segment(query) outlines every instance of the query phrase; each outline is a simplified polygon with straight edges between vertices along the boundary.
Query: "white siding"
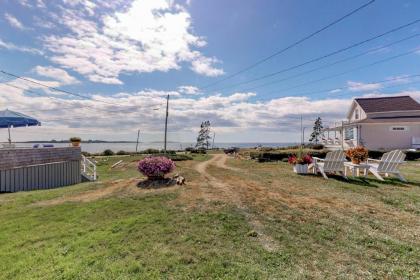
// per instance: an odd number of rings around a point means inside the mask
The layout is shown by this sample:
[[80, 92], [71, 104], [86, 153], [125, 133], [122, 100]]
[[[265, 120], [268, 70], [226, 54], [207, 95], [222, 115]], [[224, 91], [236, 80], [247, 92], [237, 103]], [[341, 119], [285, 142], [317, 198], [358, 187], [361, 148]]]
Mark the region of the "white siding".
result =
[[[361, 128], [361, 135], [360, 135], [362, 142], [368, 149], [373, 150], [386, 149], [384, 150], [399, 149], [406, 149], [411, 148], [412, 142], [413, 137], [420, 137], [420, 124], [394, 123], [388, 124], [363, 124]], [[391, 127], [406, 127], [406, 130], [392, 130]]]

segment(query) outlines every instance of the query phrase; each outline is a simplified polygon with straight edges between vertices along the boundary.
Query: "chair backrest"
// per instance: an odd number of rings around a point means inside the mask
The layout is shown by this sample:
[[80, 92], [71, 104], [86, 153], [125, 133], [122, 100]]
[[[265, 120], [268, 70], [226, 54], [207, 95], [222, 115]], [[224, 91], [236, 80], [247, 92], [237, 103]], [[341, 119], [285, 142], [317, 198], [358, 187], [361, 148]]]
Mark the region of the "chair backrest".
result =
[[383, 154], [383, 155], [378, 166], [378, 171], [381, 172], [387, 172], [391, 173], [394, 172], [398, 172], [398, 167], [403, 163], [406, 156], [402, 151], [398, 150], [393, 150], [393, 151]]
[[346, 160], [344, 152], [342, 150], [338, 150], [336, 151], [328, 152], [324, 161], [324, 170], [325, 172], [329, 172], [344, 171], [344, 163]]

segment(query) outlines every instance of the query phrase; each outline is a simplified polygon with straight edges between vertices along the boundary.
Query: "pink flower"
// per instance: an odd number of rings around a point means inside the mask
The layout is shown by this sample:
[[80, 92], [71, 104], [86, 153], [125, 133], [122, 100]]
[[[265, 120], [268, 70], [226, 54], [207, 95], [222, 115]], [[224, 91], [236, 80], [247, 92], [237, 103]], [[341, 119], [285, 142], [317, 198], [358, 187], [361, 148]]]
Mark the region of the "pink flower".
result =
[[172, 160], [167, 158], [163, 156], [158, 156], [160, 157], [147, 157], [142, 160], [141, 159], [138, 163], [138, 170], [144, 175], [148, 177], [164, 177], [164, 175], [171, 172], [175, 167], [175, 165]]

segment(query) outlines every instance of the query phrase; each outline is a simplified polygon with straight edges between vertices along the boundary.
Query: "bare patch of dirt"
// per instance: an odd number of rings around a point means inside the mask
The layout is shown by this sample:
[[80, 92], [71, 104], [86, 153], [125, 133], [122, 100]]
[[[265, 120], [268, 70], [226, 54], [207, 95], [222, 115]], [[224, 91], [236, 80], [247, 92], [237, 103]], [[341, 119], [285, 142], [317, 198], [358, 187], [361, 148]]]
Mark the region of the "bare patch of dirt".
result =
[[[247, 220], [257, 234], [256, 237], [264, 249], [271, 252], [277, 250], [279, 246], [273, 238], [265, 233], [264, 227], [260, 221], [255, 215], [251, 215], [247, 206], [242, 197], [242, 192], [238, 191], [237, 187], [231, 184], [226, 183], [213, 176], [207, 172], [207, 168], [211, 165], [221, 168], [233, 171], [240, 171], [242, 169], [230, 167], [226, 165], [227, 155], [223, 154], [217, 154], [207, 161], [199, 163], [195, 166], [195, 170], [200, 173], [205, 180], [206, 187], [203, 187], [203, 183], [195, 187], [202, 189], [199, 191], [195, 191], [195, 195], [199, 196], [207, 201], [221, 201], [233, 204], [244, 213]], [[191, 196], [190, 201], [191, 203]]]
[[[160, 183], [158, 188], [157, 185], [145, 187], [139, 187], [139, 184], [143, 186], [144, 180], [140, 181], [139, 178], [131, 178], [129, 179], [122, 179], [113, 181], [104, 185], [104, 186], [97, 189], [83, 192], [75, 194], [67, 195], [49, 200], [41, 201], [34, 204], [36, 206], [44, 206], [57, 205], [62, 204], [68, 202], [89, 202], [108, 197], [115, 196], [125, 196], [135, 194], [137, 195], [140, 194], [159, 193], [167, 191], [165, 189], [172, 191], [178, 189], [178, 185], [176, 185], [176, 181], [172, 179], [165, 180], [164, 189]], [[171, 188], [167, 187], [171, 186]]]

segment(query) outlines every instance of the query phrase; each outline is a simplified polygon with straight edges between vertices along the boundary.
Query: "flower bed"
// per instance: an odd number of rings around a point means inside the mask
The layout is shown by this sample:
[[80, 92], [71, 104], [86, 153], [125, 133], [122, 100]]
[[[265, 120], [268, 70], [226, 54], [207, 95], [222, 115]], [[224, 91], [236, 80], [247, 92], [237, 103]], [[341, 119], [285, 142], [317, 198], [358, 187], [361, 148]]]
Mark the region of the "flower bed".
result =
[[143, 175], [147, 176], [149, 180], [158, 179], [162, 179], [167, 174], [174, 170], [175, 166], [175, 165], [172, 160], [166, 157], [162, 156], [157, 156], [159, 157], [147, 157], [142, 160], [139, 161], [138, 165], [138, 169]]

